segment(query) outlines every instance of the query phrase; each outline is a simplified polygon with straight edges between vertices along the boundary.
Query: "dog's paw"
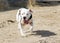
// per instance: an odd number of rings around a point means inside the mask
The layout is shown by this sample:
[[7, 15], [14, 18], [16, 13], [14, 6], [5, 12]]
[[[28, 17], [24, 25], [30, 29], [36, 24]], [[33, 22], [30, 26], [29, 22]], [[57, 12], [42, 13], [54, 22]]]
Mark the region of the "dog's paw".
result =
[[21, 34], [22, 37], [26, 37], [28, 35], [24, 34]]

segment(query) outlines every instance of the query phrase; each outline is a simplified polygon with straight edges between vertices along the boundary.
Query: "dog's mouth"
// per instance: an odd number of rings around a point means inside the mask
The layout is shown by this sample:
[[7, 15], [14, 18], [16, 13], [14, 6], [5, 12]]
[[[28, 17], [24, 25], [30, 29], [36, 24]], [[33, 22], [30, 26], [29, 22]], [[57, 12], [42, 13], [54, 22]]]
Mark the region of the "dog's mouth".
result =
[[24, 23], [27, 24], [28, 24], [29, 20], [25, 20], [24, 18]]
[[25, 25], [26, 24], [28, 24], [28, 20], [29, 21], [26, 17], [23, 17]]

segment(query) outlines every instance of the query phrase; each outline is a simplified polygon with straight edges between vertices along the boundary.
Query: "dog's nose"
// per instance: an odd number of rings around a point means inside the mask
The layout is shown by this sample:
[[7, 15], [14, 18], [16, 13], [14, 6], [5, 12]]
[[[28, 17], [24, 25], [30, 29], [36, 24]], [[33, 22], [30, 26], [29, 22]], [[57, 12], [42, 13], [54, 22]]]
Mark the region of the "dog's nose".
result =
[[26, 19], [26, 17], [22, 17], [25, 19]]

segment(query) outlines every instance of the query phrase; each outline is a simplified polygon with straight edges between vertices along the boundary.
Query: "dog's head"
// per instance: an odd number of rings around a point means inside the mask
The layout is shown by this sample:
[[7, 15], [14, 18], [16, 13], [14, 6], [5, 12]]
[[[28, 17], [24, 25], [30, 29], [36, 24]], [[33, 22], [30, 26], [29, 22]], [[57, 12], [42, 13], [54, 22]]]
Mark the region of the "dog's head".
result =
[[22, 19], [24, 22], [28, 22], [30, 18], [31, 20], [32, 16], [32, 10], [30, 9], [22, 9], [20, 10], [20, 14], [22, 18]]

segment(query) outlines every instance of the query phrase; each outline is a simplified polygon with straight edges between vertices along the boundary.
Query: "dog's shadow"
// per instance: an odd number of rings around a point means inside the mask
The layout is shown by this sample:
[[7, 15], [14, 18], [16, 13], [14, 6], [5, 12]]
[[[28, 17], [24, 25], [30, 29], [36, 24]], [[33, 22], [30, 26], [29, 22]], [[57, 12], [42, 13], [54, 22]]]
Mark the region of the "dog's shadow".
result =
[[31, 35], [41, 35], [43, 37], [47, 37], [56, 35], [56, 33], [45, 30], [36, 30], [38, 31], [33, 31], [33, 34]]

